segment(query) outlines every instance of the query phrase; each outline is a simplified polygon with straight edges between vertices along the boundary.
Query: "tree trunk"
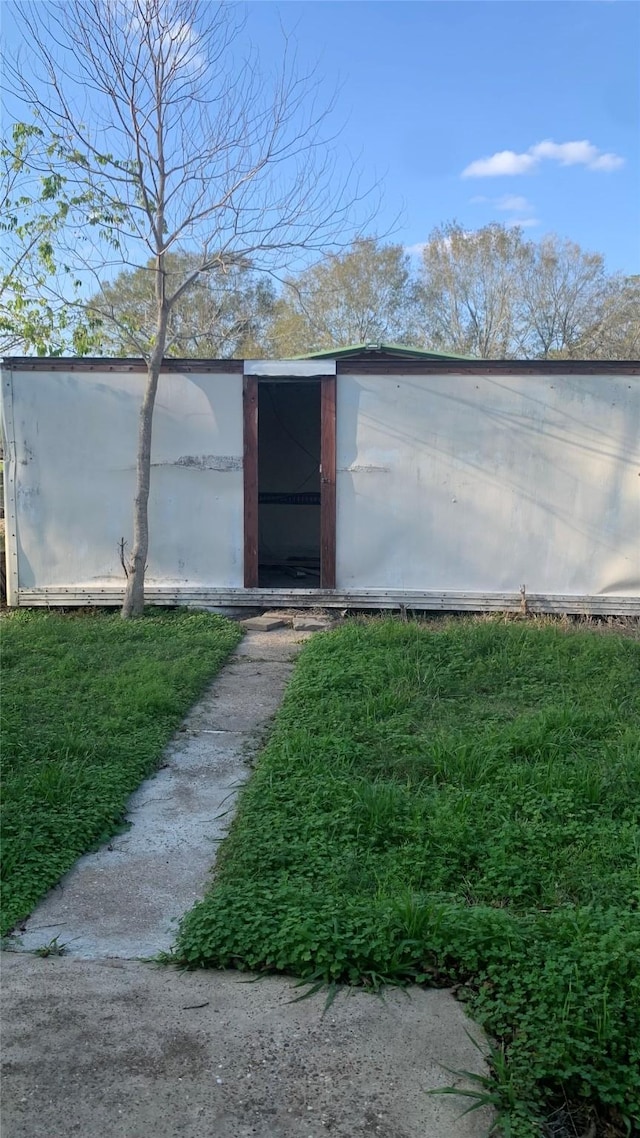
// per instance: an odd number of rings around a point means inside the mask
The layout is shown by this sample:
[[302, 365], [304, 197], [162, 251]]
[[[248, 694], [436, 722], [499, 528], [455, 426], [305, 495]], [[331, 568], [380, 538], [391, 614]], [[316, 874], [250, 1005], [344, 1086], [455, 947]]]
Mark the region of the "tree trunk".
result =
[[166, 340], [167, 314], [164, 308], [160, 315], [155, 348], [148, 362], [147, 381], [139, 418], [136, 492], [134, 504], [133, 544], [122, 611], [123, 619], [142, 616], [144, 608], [144, 587], [149, 543], [148, 504], [150, 485], [151, 451], [153, 412]]

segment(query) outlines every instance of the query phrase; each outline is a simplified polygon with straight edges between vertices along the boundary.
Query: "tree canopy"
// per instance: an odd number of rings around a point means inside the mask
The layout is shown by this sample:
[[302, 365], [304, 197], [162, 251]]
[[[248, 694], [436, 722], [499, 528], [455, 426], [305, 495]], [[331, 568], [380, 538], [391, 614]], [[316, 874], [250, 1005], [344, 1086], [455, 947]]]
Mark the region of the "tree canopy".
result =
[[58, 355], [71, 350], [81, 355], [95, 345], [91, 318], [68, 303], [58, 303], [49, 293], [48, 282], [59, 274], [65, 276], [67, 293], [72, 298], [77, 295], [79, 284], [67, 266], [59, 265], [57, 243], [65, 224], [70, 209], [79, 207], [79, 197], [69, 192], [66, 178], [60, 171], [50, 168], [59, 151], [55, 140], [47, 139], [43, 130], [35, 124], [14, 122], [0, 144], [0, 339], [0, 354], [35, 352], [39, 355]]
[[420, 287], [425, 339], [435, 347], [484, 358], [617, 358], [632, 358], [638, 347], [638, 316], [634, 317], [633, 297], [637, 294], [632, 279], [608, 275], [602, 255], [583, 251], [578, 244], [551, 234], [537, 241], [526, 240], [521, 229], [492, 224], [470, 233], [454, 222], [434, 230], [424, 248], [420, 276]]
[[[276, 299], [274, 286], [269, 276], [257, 276], [245, 261], [219, 268], [198, 277], [190, 289], [181, 296], [169, 314], [165, 356], [191, 358], [250, 358], [262, 352], [269, 322], [273, 315]], [[151, 260], [146, 266], [132, 271], [123, 271], [111, 282], [102, 286], [95, 299], [96, 320], [100, 322], [100, 349], [104, 355], [138, 355], [140, 343], [146, 339], [147, 351], [152, 347], [148, 330], [152, 328], [156, 302], [154, 264]], [[166, 280], [170, 290], [196, 266], [197, 257], [188, 253], [167, 253], [165, 264]]]
[[374, 238], [358, 239], [349, 250], [329, 256], [295, 277], [287, 280], [270, 322], [268, 332], [270, 355], [285, 356], [355, 343], [386, 342], [416, 343], [421, 337], [417, 299], [417, 284], [412, 275], [410, 258], [399, 244], [382, 244]]
[[[398, 343], [481, 358], [556, 358], [631, 359], [640, 356], [640, 278], [608, 275], [602, 255], [585, 252], [576, 244], [551, 234], [537, 242], [525, 239], [522, 231], [495, 224], [471, 233], [452, 223], [434, 229], [417, 266], [401, 246], [369, 238], [356, 240], [348, 250], [325, 257], [296, 276], [289, 276], [278, 293], [271, 277], [259, 276], [246, 261], [207, 275], [175, 306], [170, 319], [167, 354], [178, 356], [284, 358], [358, 343], [377, 342]], [[101, 290], [96, 310], [110, 314], [98, 337], [103, 353], [135, 354], [142, 328], [148, 324], [154, 304], [151, 266], [123, 273]], [[190, 264], [190, 254], [170, 254], [167, 258], [167, 280], [184, 275]]]

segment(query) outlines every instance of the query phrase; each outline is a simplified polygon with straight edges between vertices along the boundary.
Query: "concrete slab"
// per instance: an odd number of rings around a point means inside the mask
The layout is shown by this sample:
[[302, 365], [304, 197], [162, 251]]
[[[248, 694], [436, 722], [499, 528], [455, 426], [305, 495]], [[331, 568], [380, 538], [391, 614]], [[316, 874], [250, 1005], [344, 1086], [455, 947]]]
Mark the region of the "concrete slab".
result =
[[247, 630], [256, 631], [268, 632], [285, 626], [289, 621], [282, 617], [267, 613], [241, 621], [241, 623]]
[[2, 1133], [8, 1138], [212, 1138], [375, 1138], [482, 1138], [487, 1132], [491, 1116], [484, 1110], [459, 1118], [469, 1100], [425, 1093], [456, 1081], [443, 1067], [481, 1071], [481, 1056], [464, 1031], [477, 1032], [451, 994], [444, 991], [389, 992], [383, 1000], [360, 992], [340, 996], [323, 1017], [324, 997], [320, 994], [299, 1004], [290, 1002], [298, 993], [286, 980], [270, 978], [251, 985], [232, 973], [180, 973], [134, 962], [95, 962], [5, 954], [3, 960], [3, 1062]]
[[34, 951], [56, 938], [72, 955], [87, 958], [116, 957], [122, 959], [153, 956], [173, 945], [179, 919], [205, 893], [218, 845], [229, 827], [238, 790], [250, 773], [250, 760], [281, 700], [301, 639], [287, 629], [247, 634], [236, 653], [189, 715], [164, 754], [163, 768], [142, 784], [129, 801], [127, 815], [131, 828], [92, 854], [82, 857], [32, 914], [15, 947]]
[[311, 637], [311, 633], [295, 632], [290, 625], [277, 630], [277, 637], [267, 633], [252, 631], [249, 639], [247, 635], [237, 648], [235, 658], [248, 654], [257, 660], [279, 660], [283, 662], [290, 662], [294, 660], [302, 644]]
[[334, 626], [334, 621], [329, 617], [300, 616], [302, 617], [294, 617], [292, 625], [294, 631], [305, 631], [310, 632], [327, 630]]

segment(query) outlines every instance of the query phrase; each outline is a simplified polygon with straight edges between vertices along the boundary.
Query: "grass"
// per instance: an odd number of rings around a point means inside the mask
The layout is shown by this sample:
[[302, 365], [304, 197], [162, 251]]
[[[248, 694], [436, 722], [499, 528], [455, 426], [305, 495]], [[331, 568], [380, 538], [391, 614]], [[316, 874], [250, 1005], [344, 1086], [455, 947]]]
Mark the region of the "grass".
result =
[[216, 616], [199, 613], [156, 613], [127, 623], [117, 614], [68, 615], [37, 612], [16, 612], [2, 618], [2, 678], [1, 737], [3, 768], [2, 843], [2, 935], [28, 915], [41, 897], [71, 867], [76, 858], [121, 828], [127, 797], [157, 765], [163, 749], [176, 727], [240, 638], [238, 627]]
[[389, 621], [356, 623], [316, 638], [303, 650], [271, 736], [249, 784], [241, 794], [239, 813], [221, 850], [211, 891], [184, 919], [174, 957], [191, 967], [230, 967], [291, 973], [312, 983], [381, 985], [387, 983], [457, 984], [502, 1058], [491, 1092], [512, 1135], [549, 1134], [541, 1122], [566, 1102], [593, 1112], [619, 1135], [640, 1116], [640, 643], [631, 637], [566, 630], [552, 623], [459, 620], [434, 627]]

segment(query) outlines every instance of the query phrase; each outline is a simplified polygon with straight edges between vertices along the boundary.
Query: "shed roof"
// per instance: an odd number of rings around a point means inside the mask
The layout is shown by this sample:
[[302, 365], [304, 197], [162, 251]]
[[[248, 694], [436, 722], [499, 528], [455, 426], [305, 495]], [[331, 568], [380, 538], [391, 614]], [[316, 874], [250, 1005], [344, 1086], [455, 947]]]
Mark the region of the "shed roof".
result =
[[468, 359], [473, 358], [450, 352], [437, 352], [404, 345], [377, 343], [362, 343], [338, 348], [334, 348], [295, 357], [301, 359], [312, 359], [333, 358], [337, 359], [370, 358], [382, 359], [389, 358], [405, 358], [431, 360]]

